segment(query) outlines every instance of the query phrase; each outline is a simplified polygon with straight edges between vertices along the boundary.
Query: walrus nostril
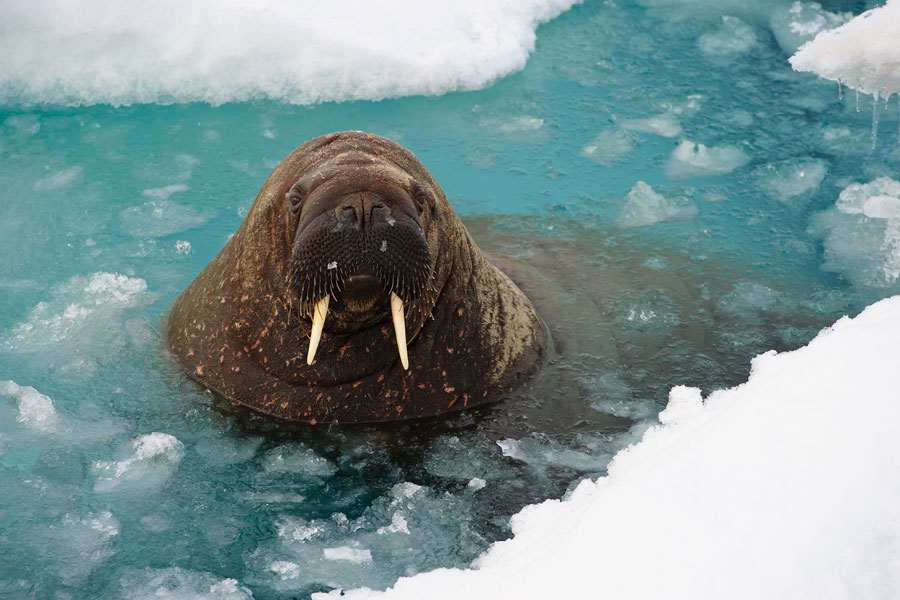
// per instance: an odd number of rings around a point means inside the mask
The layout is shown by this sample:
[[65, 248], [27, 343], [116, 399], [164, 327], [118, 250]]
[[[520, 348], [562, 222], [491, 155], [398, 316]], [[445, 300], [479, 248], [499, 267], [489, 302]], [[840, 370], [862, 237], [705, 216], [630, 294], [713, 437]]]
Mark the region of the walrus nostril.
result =
[[358, 228], [359, 224], [359, 218], [355, 207], [351, 206], [344, 206], [337, 211], [337, 217], [338, 225], [342, 227], [351, 227]]
[[378, 223], [387, 223], [392, 225], [396, 222], [391, 215], [391, 209], [381, 203], [375, 203], [370, 210], [369, 225], [370, 227]]

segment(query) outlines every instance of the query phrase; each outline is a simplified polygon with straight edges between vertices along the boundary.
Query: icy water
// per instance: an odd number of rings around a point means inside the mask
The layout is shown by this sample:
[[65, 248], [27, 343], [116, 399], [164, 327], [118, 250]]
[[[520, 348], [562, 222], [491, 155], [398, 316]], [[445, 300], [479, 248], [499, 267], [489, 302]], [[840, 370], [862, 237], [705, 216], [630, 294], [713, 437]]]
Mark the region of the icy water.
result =
[[[161, 592], [211, 598], [301, 598], [337, 587], [389, 587], [399, 577], [439, 567], [466, 566], [492, 542], [509, 537], [508, 517], [527, 504], [560, 496], [580, 478], [602, 474], [613, 453], [638, 438], [665, 404], [670, 386], [686, 383], [708, 391], [745, 381], [751, 357], [768, 349], [795, 349], [840, 316], [900, 290], [900, 216], [889, 199], [900, 196], [900, 171], [896, 97], [884, 108], [873, 150], [872, 102], [817, 78], [792, 72], [786, 60], [809, 31], [872, 6], [866, 3], [732, 3], [646, 2], [642, 4], [588, 1], [538, 29], [536, 49], [525, 69], [483, 90], [424, 97], [300, 106], [276, 102], [113, 106], [0, 105], [0, 552], [0, 596], [14, 598], [143, 598]], [[431, 422], [373, 427], [287, 427], [232, 410], [186, 378], [162, 349], [159, 324], [167, 307], [236, 230], [269, 172], [289, 151], [312, 136], [343, 129], [361, 129], [390, 137], [414, 151], [436, 177], [475, 238], [533, 296], [554, 336], [555, 354], [528, 391], [483, 410]]]

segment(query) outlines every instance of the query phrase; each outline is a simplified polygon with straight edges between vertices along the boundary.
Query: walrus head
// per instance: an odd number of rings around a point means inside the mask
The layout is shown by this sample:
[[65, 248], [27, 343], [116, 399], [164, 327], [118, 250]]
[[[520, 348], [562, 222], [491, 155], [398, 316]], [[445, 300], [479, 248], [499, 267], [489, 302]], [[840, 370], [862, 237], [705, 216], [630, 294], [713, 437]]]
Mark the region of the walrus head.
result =
[[173, 303], [164, 328], [168, 346], [191, 377], [233, 401], [278, 418], [311, 422], [367, 422], [429, 417], [489, 402], [521, 385], [542, 363], [548, 346], [547, 331], [529, 300], [512, 281], [487, 261], [458, 218], [437, 182], [413, 153], [387, 138], [350, 130], [321, 136], [296, 148], [272, 171], [239, 229], [219, 253]]
[[376, 325], [391, 316], [402, 366], [408, 368], [406, 319], [417, 331], [434, 301], [433, 273], [434, 256], [426, 235], [434, 202], [420, 183], [386, 158], [364, 146], [339, 153], [314, 170], [303, 174], [285, 195], [285, 206], [297, 224], [290, 261], [290, 287], [298, 300], [301, 313], [312, 319], [312, 332], [306, 362], [312, 364], [325, 324], [333, 333], [349, 333]]

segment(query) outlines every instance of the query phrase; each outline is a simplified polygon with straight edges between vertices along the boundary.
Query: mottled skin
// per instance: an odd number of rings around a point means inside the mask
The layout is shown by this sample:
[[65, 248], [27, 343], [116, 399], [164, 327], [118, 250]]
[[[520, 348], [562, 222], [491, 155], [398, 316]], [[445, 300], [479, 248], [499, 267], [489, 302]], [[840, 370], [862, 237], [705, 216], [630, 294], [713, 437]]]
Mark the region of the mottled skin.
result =
[[[269, 177], [242, 225], [227, 244], [171, 306], [164, 329], [168, 346], [192, 378], [236, 403], [279, 418], [316, 423], [384, 421], [430, 417], [493, 401], [518, 387], [541, 366], [547, 352], [548, 332], [529, 300], [508, 277], [487, 261], [451, 208], [438, 184], [412, 153], [387, 139], [359, 132], [342, 132], [313, 139], [286, 156]], [[303, 181], [333, 195], [348, 185], [366, 188], [359, 195], [395, 194], [409, 205], [411, 180], [418, 182], [416, 194], [425, 194], [419, 222], [430, 252], [431, 288], [407, 304], [408, 371], [400, 365], [386, 297], [357, 315], [334, 300], [313, 365], [305, 363], [311, 327], [308, 304], [301, 302], [290, 276], [292, 253], [305, 213], [290, 210], [290, 195]]]

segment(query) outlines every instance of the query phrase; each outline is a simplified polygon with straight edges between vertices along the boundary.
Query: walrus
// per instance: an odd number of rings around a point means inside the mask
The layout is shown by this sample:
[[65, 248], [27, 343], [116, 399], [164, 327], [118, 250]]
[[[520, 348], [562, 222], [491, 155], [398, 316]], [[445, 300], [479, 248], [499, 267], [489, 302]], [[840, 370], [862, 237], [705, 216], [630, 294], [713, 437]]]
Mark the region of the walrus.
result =
[[280, 419], [313, 423], [362, 423], [433, 417], [498, 400], [524, 383], [544, 363], [549, 343], [547, 329], [530, 301], [511, 279], [487, 260], [453, 210], [442, 189], [413, 153], [387, 138], [349, 130], [317, 137], [296, 148], [271, 173], [238, 231], [169, 308], [164, 325], [166, 344], [190, 377], [230, 401]]

